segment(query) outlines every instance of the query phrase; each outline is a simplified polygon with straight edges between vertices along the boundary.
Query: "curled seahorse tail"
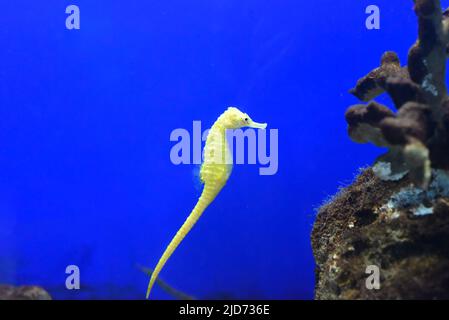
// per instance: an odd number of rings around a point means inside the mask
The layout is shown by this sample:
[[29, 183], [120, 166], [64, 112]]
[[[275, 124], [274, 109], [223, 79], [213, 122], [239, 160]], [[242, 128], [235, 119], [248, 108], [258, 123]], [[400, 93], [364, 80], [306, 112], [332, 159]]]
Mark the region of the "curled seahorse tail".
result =
[[176, 249], [198, 220], [207, 207], [212, 201], [215, 197], [217, 193], [212, 189], [206, 183], [200, 197], [197, 203], [192, 211], [181, 227], [173, 238], [170, 243], [167, 247], [162, 256], [159, 260], [151, 276], [146, 295], [146, 299], [148, 299], [153, 286], [160, 272], [168, 260]]

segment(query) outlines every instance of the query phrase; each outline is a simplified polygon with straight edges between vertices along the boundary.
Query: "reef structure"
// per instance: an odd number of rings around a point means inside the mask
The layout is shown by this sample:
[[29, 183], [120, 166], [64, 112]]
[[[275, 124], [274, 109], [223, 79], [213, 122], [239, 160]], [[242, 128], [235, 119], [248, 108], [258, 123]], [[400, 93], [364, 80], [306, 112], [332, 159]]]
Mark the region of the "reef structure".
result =
[[0, 285], [0, 300], [50, 300], [52, 299], [48, 292], [46, 292], [43, 288], [36, 286], [19, 286], [17, 287], [9, 285]]
[[395, 113], [387, 107], [371, 100], [367, 105], [356, 105], [349, 108], [346, 113], [346, 119], [349, 125], [349, 134], [352, 140], [361, 143], [371, 142], [379, 146], [388, 147], [390, 151], [378, 160], [377, 165], [378, 176], [388, 179], [400, 178], [409, 173], [414, 183], [425, 188], [431, 180], [431, 168], [449, 169], [449, 101], [445, 82], [446, 62], [449, 51], [449, 10], [442, 12], [439, 0], [416, 0], [414, 9], [418, 18], [419, 31], [418, 41], [409, 49], [407, 66], [401, 67], [397, 54], [393, 52], [386, 52], [382, 57], [380, 66], [358, 81], [356, 87], [349, 91], [363, 101], [369, 101], [384, 92], [388, 93], [398, 111]]
[[[432, 174], [433, 178], [427, 190], [414, 187], [408, 177], [395, 181], [382, 181], [371, 168], [363, 171], [352, 185], [340, 191], [331, 201], [320, 208], [312, 233], [312, 246], [316, 264], [316, 272], [315, 299], [449, 299], [449, 174], [440, 170], [434, 170]], [[379, 267], [380, 289], [367, 288], [367, 267], [373, 265]]]
[[[331, 201], [319, 209], [312, 233], [312, 245], [317, 266], [315, 298], [320, 299], [449, 299], [449, 100], [445, 83], [446, 63], [449, 53], [449, 10], [441, 11], [440, 0], [414, 0], [414, 10], [418, 19], [418, 39], [408, 52], [408, 66], [401, 66], [397, 54], [391, 51], [384, 53], [381, 59], [381, 65], [359, 80], [350, 93], [366, 103], [351, 106], [345, 114], [350, 138], [357, 143], [369, 143], [388, 148], [388, 152], [377, 159], [373, 167], [365, 170], [352, 185], [344, 189]], [[370, 264], [380, 268], [380, 289], [368, 288], [366, 284], [366, 269]], [[372, 100], [384, 92], [390, 96], [397, 112]]]

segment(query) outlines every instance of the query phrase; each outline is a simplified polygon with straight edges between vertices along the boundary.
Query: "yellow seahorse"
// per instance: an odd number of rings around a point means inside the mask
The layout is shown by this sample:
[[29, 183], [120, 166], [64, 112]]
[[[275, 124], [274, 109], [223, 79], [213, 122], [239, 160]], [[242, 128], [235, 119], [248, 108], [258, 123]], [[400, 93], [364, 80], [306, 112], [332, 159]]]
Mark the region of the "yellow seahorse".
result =
[[254, 122], [247, 114], [234, 107], [229, 107], [224, 113], [220, 115], [209, 131], [204, 149], [203, 161], [200, 172], [200, 178], [204, 186], [202, 193], [194, 208], [190, 214], [169, 244], [157, 264], [151, 276], [146, 294], [146, 298], [148, 299], [152, 288], [160, 272], [170, 257], [181, 242], [194, 225], [205, 210], [214, 199], [227, 182], [232, 169], [232, 156], [226, 138], [226, 130], [231, 129], [236, 129], [244, 127], [249, 127], [261, 129], [265, 129], [267, 124]]

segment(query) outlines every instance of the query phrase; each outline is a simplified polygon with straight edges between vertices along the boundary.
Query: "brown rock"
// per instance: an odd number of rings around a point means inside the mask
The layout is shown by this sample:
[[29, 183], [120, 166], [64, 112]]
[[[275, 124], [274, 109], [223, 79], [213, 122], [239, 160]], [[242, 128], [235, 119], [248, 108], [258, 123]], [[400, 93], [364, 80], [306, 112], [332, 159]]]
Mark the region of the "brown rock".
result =
[[0, 285], [0, 300], [51, 300], [51, 296], [43, 289], [37, 286], [21, 286], [17, 287], [8, 285]]
[[[433, 206], [434, 212], [430, 214], [420, 215], [413, 214], [406, 205], [402, 208], [389, 210], [388, 201], [404, 188], [410, 187], [410, 181], [406, 178], [397, 182], [382, 181], [374, 175], [370, 168], [361, 174], [352, 185], [341, 191], [331, 202], [320, 208], [312, 233], [312, 246], [317, 266], [315, 299], [449, 299], [449, 203], [447, 198], [432, 194], [432, 200], [422, 197], [422, 205]], [[368, 276], [365, 272], [368, 265], [377, 265], [380, 270], [380, 289], [367, 289], [365, 283]]]

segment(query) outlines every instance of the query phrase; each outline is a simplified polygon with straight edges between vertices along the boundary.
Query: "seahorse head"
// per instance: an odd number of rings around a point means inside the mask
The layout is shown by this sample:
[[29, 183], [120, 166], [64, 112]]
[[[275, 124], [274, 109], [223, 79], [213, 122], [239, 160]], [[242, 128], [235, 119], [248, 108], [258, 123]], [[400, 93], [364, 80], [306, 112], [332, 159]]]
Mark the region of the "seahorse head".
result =
[[248, 114], [244, 113], [238, 109], [234, 107], [229, 107], [224, 114], [225, 118], [226, 127], [229, 129], [236, 129], [246, 127], [261, 129], [265, 129], [268, 125], [265, 123], [258, 123], [254, 121], [250, 118]]

